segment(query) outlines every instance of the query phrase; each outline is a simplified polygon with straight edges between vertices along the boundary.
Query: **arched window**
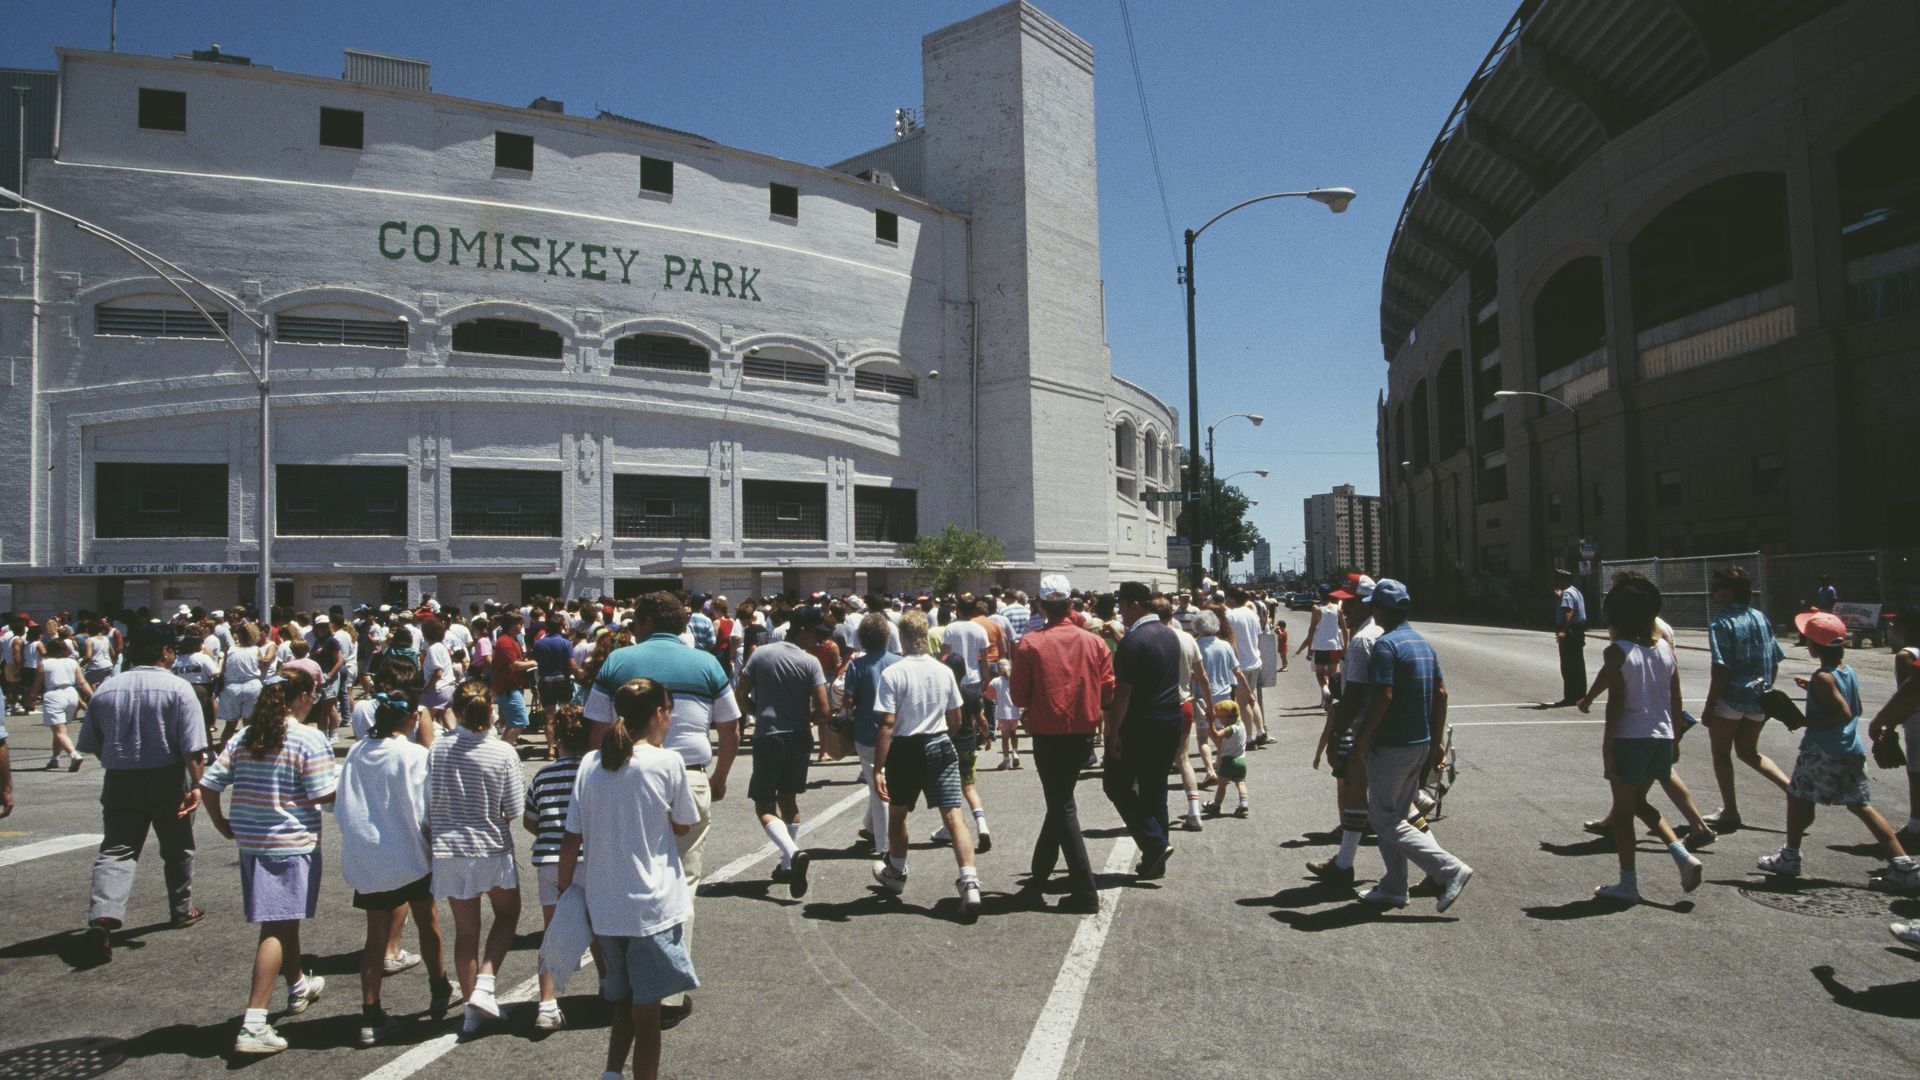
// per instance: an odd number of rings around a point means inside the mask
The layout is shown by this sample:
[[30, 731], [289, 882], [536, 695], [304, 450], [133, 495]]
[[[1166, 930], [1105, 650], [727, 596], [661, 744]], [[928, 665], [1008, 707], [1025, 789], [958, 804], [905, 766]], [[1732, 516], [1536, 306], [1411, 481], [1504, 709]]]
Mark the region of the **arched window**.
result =
[[1118, 469], [1125, 471], [1133, 471], [1136, 467], [1136, 454], [1137, 434], [1134, 426], [1130, 421], [1122, 419], [1115, 427], [1115, 464]]
[[1779, 173], [1750, 173], [1714, 181], [1674, 202], [1645, 226], [1629, 245], [1635, 330], [1646, 330], [1791, 281], [1791, 265], [1785, 176]]
[[1443, 460], [1466, 447], [1467, 414], [1463, 356], [1459, 350], [1454, 350], [1443, 361], [1436, 381], [1438, 453]]
[[1920, 97], [1901, 104], [1852, 138], [1836, 155], [1842, 248], [1847, 264], [1848, 319], [1855, 320], [1877, 319], [1920, 311], [1920, 143], [1912, 135], [1920, 126]]
[[827, 383], [828, 368], [825, 362], [796, 351], [770, 348], [750, 349], [743, 360], [742, 373], [745, 378], [823, 386]]
[[1156, 481], [1160, 479], [1160, 447], [1158, 434], [1150, 429], [1146, 434], [1144, 455], [1145, 471], [1148, 479]]
[[1586, 358], [1604, 347], [1606, 336], [1605, 303], [1601, 260], [1596, 256], [1585, 256], [1570, 261], [1558, 269], [1541, 289], [1533, 305], [1534, 341], [1537, 375], [1543, 378]]
[[561, 335], [532, 321], [506, 318], [482, 317], [459, 323], [452, 330], [452, 349], [457, 352], [542, 359], [562, 359], [564, 344]]
[[348, 304], [324, 304], [303, 306], [276, 313], [272, 321], [275, 342], [284, 343], [351, 346], [403, 349], [408, 345], [409, 325], [406, 319], [372, 308]]
[[1426, 468], [1429, 462], [1430, 427], [1427, 384], [1424, 379], [1415, 385], [1410, 407], [1412, 412], [1410, 453], [1409, 457], [1415, 470]]
[[707, 374], [711, 368], [711, 354], [707, 348], [694, 341], [677, 335], [654, 333], [637, 333], [620, 338], [615, 342], [614, 366]]
[[897, 364], [869, 361], [855, 369], [854, 378], [856, 390], [890, 395], [902, 398], [917, 398], [917, 379], [905, 368]]

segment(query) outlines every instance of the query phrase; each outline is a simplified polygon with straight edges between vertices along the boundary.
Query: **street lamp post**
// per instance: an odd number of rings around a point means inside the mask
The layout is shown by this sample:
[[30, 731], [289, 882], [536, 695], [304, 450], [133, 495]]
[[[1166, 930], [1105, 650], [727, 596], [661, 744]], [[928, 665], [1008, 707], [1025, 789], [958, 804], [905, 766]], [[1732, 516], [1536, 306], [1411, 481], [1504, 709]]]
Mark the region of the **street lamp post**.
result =
[[1218, 516], [1218, 492], [1219, 484], [1215, 473], [1214, 452], [1214, 433], [1216, 428], [1235, 418], [1246, 418], [1256, 429], [1265, 421], [1261, 414], [1240, 413], [1229, 415], [1206, 428], [1207, 475], [1211, 480], [1208, 493], [1208, 531], [1213, 534], [1215, 548], [1216, 578], [1222, 577], [1219, 571], [1218, 547], [1221, 528]]
[[[1197, 453], [1200, 443], [1200, 426], [1198, 416], [1198, 382], [1195, 304], [1194, 246], [1199, 236], [1220, 219], [1244, 207], [1269, 200], [1292, 197], [1305, 197], [1328, 206], [1333, 213], [1343, 213], [1356, 195], [1352, 188], [1334, 187], [1304, 191], [1271, 193], [1243, 201], [1216, 214], [1199, 228], [1186, 230], [1184, 237], [1185, 264], [1178, 268], [1178, 279], [1185, 287], [1189, 398], [1188, 403], [1189, 437], [1187, 493], [1197, 492], [1200, 486]], [[1197, 590], [1203, 577], [1203, 565], [1200, 556], [1201, 545], [1206, 537], [1189, 537], [1192, 552], [1190, 562], [1191, 586]]]
[[[1497, 390], [1493, 396], [1497, 398], [1532, 397], [1543, 399], [1559, 406], [1569, 412], [1573, 419], [1576, 460], [1576, 528], [1579, 534], [1578, 541], [1584, 544], [1587, 540], [1584, 513], [1584, 479], [1581, 422], [1578, 410], [1560, 398], [1544, 393], [1515, 390]], [[1583, 586], [1587, 584], [1585, 575], [1577, 575]]]
[[[257, 517], [259, 544], [258, 617], [265, 619], [272, 603], [271, 540], [272, 536], [272, 482], [270, 440], [270, 335], [268, 327], [212, 287], [165, 258], [90, 221], [27, 198], [11, 190], [0, 188], [0, 199], [70, 222], [82, 231], [99, 238], [124, 253], [183, 297], [219, 336], [254, 380], [258, 389], [260, 442]], [[179, 283], [183, 278], [213, 298], [257, 332], [260, 345], [257, 367], [197, 298]]]
[[[1212, 476], [1210, 463], [1208, 472], [1211, 479], [1209, 498], [1209, 514], [1214, 536], [1214, 571], [1216, 579], [1225, 581], [1228, 562], [1221, 556], [1220, 537], [1223, 532], [1214, 516], [1217, 512], [1219, 489], [1225, 481], [1241, 475], [1253, 474], [1263, 478], [1270, 476], [1270, 471], [1264, 468], [1243, 470], [1230, 475], [1224, 479]], [[1259, 505], [1255, 500], [1249, 500], [1249, 507]]]

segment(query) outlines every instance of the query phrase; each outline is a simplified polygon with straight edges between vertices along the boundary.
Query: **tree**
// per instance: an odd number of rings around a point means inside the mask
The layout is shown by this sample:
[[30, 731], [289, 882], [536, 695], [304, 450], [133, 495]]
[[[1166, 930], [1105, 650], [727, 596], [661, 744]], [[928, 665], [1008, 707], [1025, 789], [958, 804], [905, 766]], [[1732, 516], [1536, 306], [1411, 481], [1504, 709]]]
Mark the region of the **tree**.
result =
[[902, 556], [928, 576], [935, 591], [943, 593], [951, 591], [967, 578], [987, 570], [1002, 557], [1003, 548], [998, 538], [981, 530], [963, 529], [950, 522], [941, 533], [920, 536], [902, 548]]
[[[1224, 527], [1220, 531], [1214, 528], [1213, 503], [1207, 496], [1215, 482], [1212, 472], [1203, 461], [1201, 465], [1202, 482], [1199, 489], [1203, 497], [1197, 502], [1187, 503], [1177, 520], [1176, 529], [1179, 534], [1192, 538], [1195, 543], [1210, 540], [1229, 563], [1247, 558], [1261, 538], [1260, 531], [1245, 518], [1251, 501], [1236, 485], [1228, 484], [1219, 487], [1217, 500], [1220, 521]], [[1183, 467], [1186, 463], [1187, 453], [1183, 451]]]

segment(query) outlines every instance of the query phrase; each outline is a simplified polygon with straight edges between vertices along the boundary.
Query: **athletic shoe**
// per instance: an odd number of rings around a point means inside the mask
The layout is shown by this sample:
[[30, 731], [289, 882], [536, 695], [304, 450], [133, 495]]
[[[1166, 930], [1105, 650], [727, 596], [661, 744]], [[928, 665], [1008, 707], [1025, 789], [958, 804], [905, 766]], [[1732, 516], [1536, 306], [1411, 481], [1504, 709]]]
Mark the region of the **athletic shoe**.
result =
[[1712, 829], [1696, 830], [1690, 828], [1681, 838], [1690, 851], [1697, 851], [1711, 845], [1717, 837]]
[[1743, 824], [1739, 815], [1723, 809], [1704, 818], [1705, 823], [1717, 834], [1724, 834], [1739, 830]]
[[1233, 813], [1234, 818], [1246, 819], [1249, 815], [1249, 806], [1246, 804], [1239, 804]]
[[1913, 922], [1897, 922], [1890, 924], [1889, 928], [1891, 933], [1899, 940], [1910, 945], [1920, 946], [1920, 921]]
[[1779, 852], [1774, 855], [1763, 857], [1757, 861], [1758, 868], [1766, 873], [1780, 877], [1797, 878], [1801, 872], [1801, 859], [1799, 854], [1783, 847]]
[[70, 756], [68, 770], [71, 773], [77, 773], [80, 769], [85, 759], [85, 755], [80, 753], [76, 753]]
[[476, 987], [467, 999], [466, 1008], [470, 1021], [475, 1015], [489, 1019], [498, 1019], [502, 1014], [495, 992], [481, 989]]
[[85, 949], [83, 961], [86, 966], [96, 966], [108, 963], [112, 960], [112, 941], [110, 927], [96, 923], [89, 926], [85, 933]]
[[1616, 882], [1612, 884], [1596, 887], [1594, 893], [1597, 898], [1612, 900], [1627, 903], [1640, 903], [1641, 897], [1636, 887], [1620, 882]]
[[1064, 913], [1089, 915], [1098, 913], [1101, 907], [1098, 892], [1070, 893], [1059, 900], [1054, 910]]
[[943, 826], [930, 835], [929, 840], [932, 843], [938, 845], [950, 845], [952, 842], [952, 834]]
[[1680, 866], [1680, 872], [1683, 891], [1690, 893], [1698, 889], [1702, 883], [1704, 869], [1703, 862], [1689, 854], [1687, 861]]
[[287, 1049], [288, 1044], [271, 1025], [262, 1023], [256, 1027], [242, 1025], [236, 1038], [233, 1049], [235, 1054], [264, 1055], [277, 1053]]
[[1404, 894], [1389, 893], [1377, 885], [1359, 897], [1361, 903], [1392, 909], [1405, 908], [1408, 903], [1408, 897]]
[[1905, 891], [1920, 889], [1920, 866], [1901, 868], [1889, 866], [1871, 879], [1870, 884], [1873, 888], [1889, 891]]
[[453, 1003], [458, 999], [456, 990], [450, 978], [430, 978], [430, 1001], [429, 1012], [436, 1021], [442, 1019]]
[[876, 882], [896, 895], [903, 893], [908, 876], [904, 870], [896, 870], [887, 859], [881, 859], [872, 865], [872, 874]]
[[307, 987], [304, 993], [289, 992], [285, 1015], [291, 1016], [303, 1014], [310, 1005], [319, 1000], [326, 986], [326, 980], [322, 976], [307, 974], [305, 978]]
[[977, 854], [984, 854], [990, 852], [992, 845], [992, 837], [989, 831], [982, 830], [978, 834], [975, 846], [975, 850]]
[[1012, 759], [1012, 768], [1018, 770], [1022, 768], [1022, 759], [1016, 754]]
[[1141, 880], [1156, 880], [1164, 878], [1167, 863], [1175, 852], [1174, 846], [1167, 844], [1154, 854], [1143, 858], [1137, 869], [1137, 877]]
[[1436, 912], [1444, 913], [1453, 905], [1469, 882], [1473, 874], [1473, 868], [1464, 865], [1444, 884], [1441, 894], [1436, 903]]
[[384, 973], [390, 976], [410, 969], [419, 964], [421, 960], [420, 956], [402, 948], [396, 955], [386, 957], [383, 962]]
[[358, 1032], [358, 1045], [362, 1048], [369, 1048], [397, 1033], [403, 1025], [398, 1018], [383, 1014], [379, 1026], [362, 1025]]
[[1204, 830], [1198, 814], [1188, 814], [1183, 817], [1181, 827], [1182, 831], [1197, 832]]
[[960, 900], [960, 912], [962, 921], [970, 923], [976, 920], [980, 915], [983, 904], [978, 878], [962, 877], [956, 880], [956, 887]]
[[552, 1010], [541, 1009], [537, 1012], [534, 1024], [535, 1030], [539, 1032], [551, 1032], [565, 1029], [566, 1021], [564, 1014], [557, 1007]]
[[803, 850], [795, 853], [791, 865], [791, 878], [789, 882], [789, 895], [796, 899], [804, 897], [808, 890], [808, 871], [810, 864], [810, 854]]
[[1354, 884], [1355, 872], [1353, 867], [1340, 867], [1335, 860], [1331, 859], [1311, 861], [1306, 864], [1306, 868], [1310, 875], [1324, 883], [1349, 888]]
[[792, 878], [792, 873], [789, 867], [784, 865], [776, 865], [770, 872], [770, 880], [775, 884], [788, 884]]

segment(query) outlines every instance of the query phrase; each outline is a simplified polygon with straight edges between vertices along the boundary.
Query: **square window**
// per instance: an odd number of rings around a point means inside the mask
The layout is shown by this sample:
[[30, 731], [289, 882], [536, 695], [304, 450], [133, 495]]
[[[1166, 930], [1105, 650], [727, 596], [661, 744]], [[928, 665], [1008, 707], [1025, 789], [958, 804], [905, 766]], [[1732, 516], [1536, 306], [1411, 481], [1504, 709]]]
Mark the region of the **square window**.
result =
[[176, 488], [145, 488], [138, 493], [138, 510], [143, 513], [178, 513], [181, 509], [181, 492]]
[[373, 515], [394, 514], [399, 512], [398, 500], [393, 498], [371, 497], [366, 499], [364, 504], [366, 513]]
[[1676, 507], [1682, 502], [1683, 492], [1681, 473], [1676, 470], [1661, 471], [1656, 478], [1655, 502], [1658, 507]]
[[797, 502], [780, 502], [775, 504], [775, 519], [781, 521], [800, 521], [802, 516], [802, 505]]
[[642, 507], [643, 516], [651, 518], [672, 518], [674, 514], [674, 500], [669, 497], [644, 499]]
[[882, 210], [875, 210], [875, 234], [877, 240], [894, 243], [898, 243], [898, 217], [894, 212]]
[[186, 96], [184, 92], [146, 88], [140, 88], [138, 94], [138, 125], [140, 129], [182, 132], [186, 132]]
[[1786, 485], [1786, 460], [1784, 455], [1773, 454], [1755, 457], [1752, 464], [1753, 490], [1755, 495], [1778, 495], [1784, 493]]
[[364, 113], [360, 111], [322, 107], [320, 111], [319, 143], [324, 146], [357, 149], [362, 149], [364, 145]]
[[520, 503], [518, 499], [510, 496], [495, 496], [488, 499], [485, 504], [486, 512], [491, 515], [515, 515], [520, 513]]
[[495, 168], [532, 172], [534, 165], [534, 142], [532, 136], [506, 132], [496, 132], [495, 155]]
[[642, 156], [641, 160], [640, 185], [642, 191], [669, 195], [673, 194], [673, 171], [674, 163], [670, 160]]
[[770, 186], [770, 211], [772, 215], [796, 219], [798, 215], [798, 187], [773, 182]]
[[282, 503], [282, 507], [286, 512], [311, 514], [319, 512], [319, 501], [317, 497], [311, 496], [287, 496]]
[[1549, 494], [1547, 498], [1546, 511], [1546, 518], [1549, 523], [1558, 523], [1563, 517], [1562, 498], [1557, 494]]

